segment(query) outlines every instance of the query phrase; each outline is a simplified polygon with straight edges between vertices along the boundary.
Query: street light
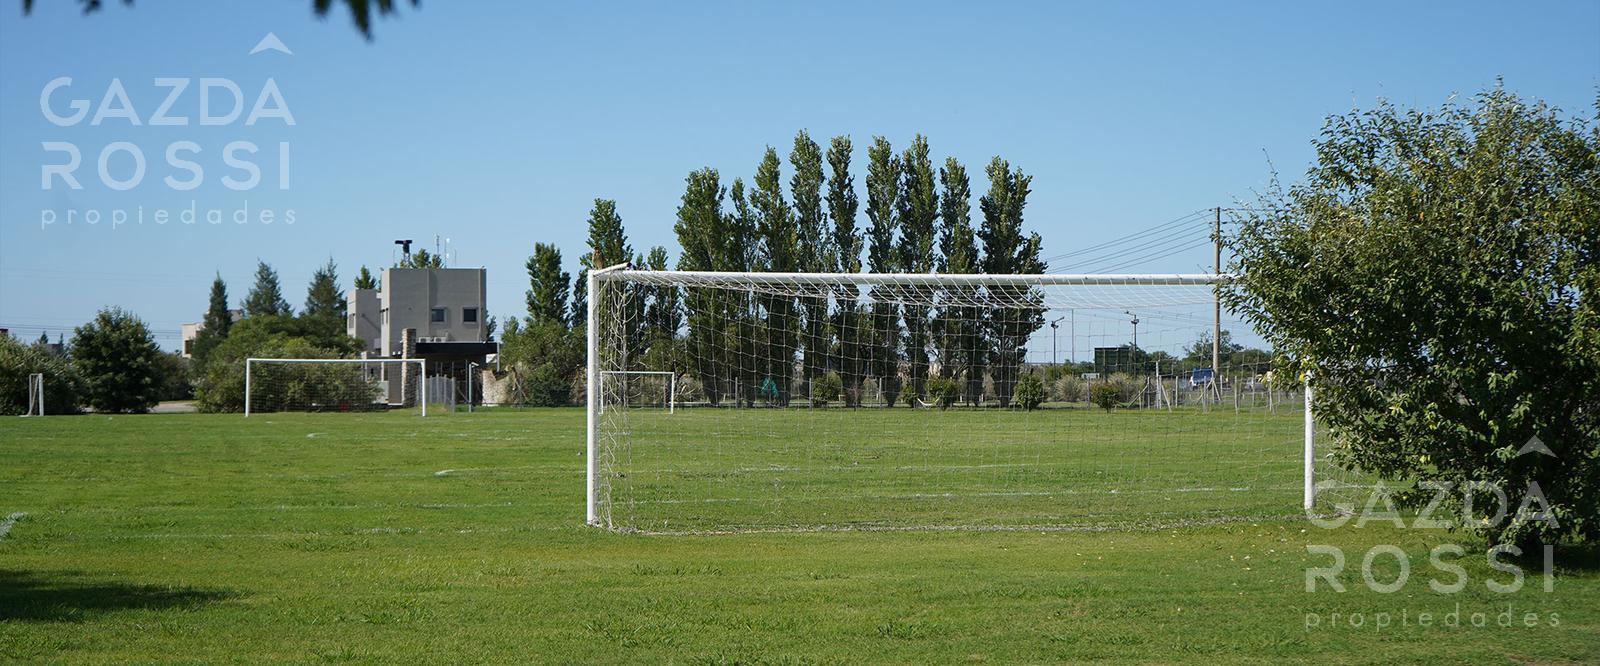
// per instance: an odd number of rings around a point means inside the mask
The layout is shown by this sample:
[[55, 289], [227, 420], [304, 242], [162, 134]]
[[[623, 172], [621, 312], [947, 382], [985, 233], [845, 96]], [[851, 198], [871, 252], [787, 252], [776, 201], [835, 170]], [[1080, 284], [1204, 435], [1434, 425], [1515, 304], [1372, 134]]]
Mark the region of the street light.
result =
[[1052, 365], [1058, 366], [1059, 364], [1057, 357], [1057, 331], [1059, 327], [1059, 322], [1065, 317], [1058, 317], [1050, 322], [1050, 326], [1052, 330]]
[[1124, 312], [1131, 317], [1132, 331], [1133, 335], [1132, 344], [1132, 348], [1130, 351], [1130, 364], [1137, 366], [1136, 355], [1138, 351], [1137, 338], [1137, 327], [1139, 323], [1139, 317], [1130, 311]]

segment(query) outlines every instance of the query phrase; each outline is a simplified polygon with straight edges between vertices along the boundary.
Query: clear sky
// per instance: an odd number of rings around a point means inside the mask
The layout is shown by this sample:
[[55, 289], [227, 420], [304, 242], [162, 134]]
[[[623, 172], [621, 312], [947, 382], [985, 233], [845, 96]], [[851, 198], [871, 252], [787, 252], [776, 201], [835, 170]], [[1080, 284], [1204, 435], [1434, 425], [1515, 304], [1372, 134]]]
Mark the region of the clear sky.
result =
[[[487, 266], [491, 314], [522, 314], [523, 263], [536, 241], [559, 244], [571, 265], [583, 247], [585, 217], [594, 197], [615, 198], [636, 249], [662, 243], [676, 254], [671, 228], [685, 173], [703, 165], [748, 178], [768, 143], [784, 154], [801, 127], [820, 141], [841, 133], [856, 139], [858, 165], [873, 134], [887, 136], [899, 149], [919, 132], [928, 136], [936, 159], [953, 154], [976, 174], [997, 153], [1036, 178], [1025, 217], [1054, 256], [1248, 196], [1268, 180], [1272, 164], [1291, 182], [1304, 170], [1323, 117], [1386, 98], [1398, 104], [1432, 106], [1495, 84], [1590, 118], [1600, 82], [1600, 2], [916, 3], [636, 3], [428, 2], [377, 23], [371, 43], [360, 38], [341, 9], [317, 22], [307, 0], [268, 2], [115, 1], [88, 17], [72, 2], [43, 2], [24, 18], [18, 0], [0, 0], [0, 325], [26, 338], [69, 330], [106, 305], [122, 305], [147, 319], [167, 347], [176, 347], [178, 324], [201, 318], [212, 274], [220, 271], [236, 304], [245, 295], [258, 256], [277, 268], [297, 308], [313, 268], [333, 256], [347, 284], [359, 266], [385, 267], [395, 259], [392, 239], [449, 237], [457, 266]], [[201, 126], [200, 78], [227, 79], [240, 89], [244, 107], [237, 120]], [[45, 190], [40, 172], [68, 158], [43, 142], [67, 142], [80, 152], [79, 191], [57, 179]], [[262, 173], [253, 187], [231, 190], [222, 179], [248, 175], [224, 162], [224, 149], [236, 140], [254, 143], [258, 153], [234, 152]], [[1132, 268], [1146, 273], [1207, 270], [1210, 254], [1198, 248]], [[114, 79], [119, 79], [141, 124], [114, 115], [91, 122]], [[157, 76], [190, 80], [163, 118], [188, 118], [187, 126], [152, 123], [172, 87], [155, 83]], [[204, 170], [196, 189], [180, 189], [193, 173], [166, 160], [171, 147]], [[253, 125], [244, 122], [271, 78], [279, 93]], [[211, 88], [211, 115], [226, 116], [234, 101], [225, 85]], [[270, 30], [294, 53], [248, 53]], [[136, 145], [147, 163], [143, 180], [129, 185], [134, 157], [118, 141]], [[48, 96], [55, 123], [41, 110], [41, 92], [60, 76], [73, 80]], [[288, 188], [280, 187], [280, 144], [288, 146]], [[88, 100], [88, 115], [72, 123], [75, 99]], [[201, 220], [191, 225], [178, 221], [192, 201]], [[215, 226], [202, 219], [210, 208], [226, 218]], [[96, 172], [105, 152], [110, 183]]]

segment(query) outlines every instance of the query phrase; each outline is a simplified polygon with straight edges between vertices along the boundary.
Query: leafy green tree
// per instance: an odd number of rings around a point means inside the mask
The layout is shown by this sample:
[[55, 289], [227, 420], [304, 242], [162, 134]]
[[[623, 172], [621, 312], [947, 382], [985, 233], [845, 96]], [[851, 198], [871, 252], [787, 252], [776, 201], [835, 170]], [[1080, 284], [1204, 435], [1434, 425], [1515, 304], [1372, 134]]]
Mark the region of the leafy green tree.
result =
[[[795, 137], [789, 160], [795, 171], [790, 180], [790, 189], [794, 204], [794, 215], [798, 233], [798, 248], [797, 269], [807, 272], [827, 272], [836, 270], [836, 260], [830, 246], [832, 241], [824, 201], [823, 156], [819, 145], [802, 129]], [[807, 395], [813, 394], [812, 382], [826, 371], [831, 342], [827, 332], [830, 317], [828, 299], [824, 296], [803, 296], [799, 300], [803, 332], [802, 384]]]
[[1410, 486], [1396, 496], [1402, 506], [1419, 507], [1434, 499], [1436, 486], [1450, 487], [1442, 514], [1463, 515], [1462, 497], [1474, 496], [1478, 515], [1499, 501], [1476, 490], [1488, 486], [1505, 493], [1510, 509], [1502, 521], [1462, 520], [1494, 543], [1512, 543], [1524, 549], [1565, 540], [1600, 542], [1600, 300], [1600, 223], [1600, 127], [1563, 119], [1551, 107], [1495, 87], [1465, 105], [1451, 102], [1436, 110], [1400, 110], [1388, 104], [1329, 118], [1315, 144], [1317, 159], [1300, 185], [1268, 192], [1260, 203], [1241, 214], [1229, 270], [1237, 275], [1223, 291], [1228, 305], [1251, 321], [1279, 354], [1285, 376], [1310, 376], [1318, 418], [1327, 425], [1340, 463]]
[[360, 269], [354, 282], [354, 288], [368, 290], [377, 289], [378, 285], [376, 280], [367, 267], [363, 265]]
[[[902, 183], [897, 201], [900, 235], [897, 255], [900, 271], [908, 273], [931, 273], [937, 266], [936, 246], [937, 224], [940, 213], [935, 171], [929, 156], [929, 147], [925, 137], [918, 133], [901, 157]], [[921, 287], [907, 287], [912, 305], [902, 307], [906, 331], [904, 348], [911, 395], [921, 398], [926, 395], [926, 383], [929, 370], [929, 319], [931, 307], [919, 304], [928, 301], [932, 290]]]
[[1014, 401], [1016, 405], [1026, 411], [1032, 411], [1039, 408], [1045, 400], [1046, 392], [1044, 385], [1038, 374], [1030, 372], [1022, 375], [1015, 386]]
[[[363, 37], [370, 41], [372, 37], [372, 21], [375, 16], [386, 16], [392, 14], [403, 0], [342, 0], [341, 4], [346, 7], [357, 30]], [[312, 0], [313, 13], [320, 19], [325, 17], [335, 4], [335, 0]], [[106, 0], [78, 0], [85, 14], [90, 14], [102, 8]], [[23, 14], [29, 14], [35, 0], [22, 0]], [[420, 0], [409, 0], [413, 8], [418, 6]], [[132, 6], [134, 0], [123, 0], [123, 5]]]
[[554, 320], [533, 321], [531, 317], [527, 326], [508, 325], [500, 347], [501, 361], [509, 373], [513, 392], [512, 399], [520, 403], [535, 406], [564, 406], [572, 403], [572, 386], [584, 366], [585, 354], [583, 337], [579, 333]]
[[[1023, 226], [1023, 213], [1032, 179], [996, 155], [988, 166], [989, 190], [979, 201], [983, 219], [977, 234], [983, 249], [981, 265], [987, 274], [1017, 274], [1044, 273], [1045, 265], [1041, 258], [1042, 241], [1037, 233], [1027, 233]], [[992, 309], [987, 320], [992, 351], [990, 366], [996, 397], [1002, 407], [1009, 405], [1022, 363], [1025, 357], [1027, 339], [1044, 325], [1042, 297], [1036, 290], [1022, 287], [995, 287], [988, 290], [989, 297], [998, 307]]]
[[283, 297], [277, 273], [269, 265], [262, 261], [258, 261], [254, 284], [242, 305], [246, 317], [262, 316], [293, 315], [292, 308]]
[[420, 249], [415, 252], [404, 255], [397, 263], [395, 267], [409, 269], [438, 269], [444, 267], [444, 258], [442, 254], [431, 253], [424, 249]]
[[[203, 364], [195, 364], [191, 369], [197, 406], [203, 412], [237, 412], [243, 409], [245, 358], [347, 358], [363, 349], [361, 341], [348, 336], [343, 328], [331, 333], [308, 318], [280, 315], [266, 315], [246, 318], [234, 324], [226, 338], [212, 350]], [[287, 391], [294, 382], [326, 381], [344, 378], [344, 371], [307, 369], [283, 371], [283, 382], [262, 382], [264, 389], [280, 384]], [[275, 397], [267, 394], [262, 405], [269, 405]]]
[[69, 355], [86, 385], [85, 401], [98, 412], [117, 413], [142, 413], [159, 403], [163, 380], [162, 352], [145, 323], [132, 314], [114, 307], [99, 311], [95, 319], [75, 329]]
[[[940, 309], [935, 320], [935, 339], [941, 363], [941, 373], [945, 378], [959, 379], [961, 398], [975, 407], [981, 402], [988, 349], [984, 336], [983, 313], [975, 304], [980, 296], [978, 288], [957, 286], [947, 288], [952, 303]], [[978, 271], [979, 260], [975, 234], [971, 221], [971, 200], [970, 181], [964, 166], [951, 156], [940, 171], [940, 184], [944, 194], [940, 201], [939, 271], [953, 274], [969, 274]]]
[[[586, 253], [579, 257], [580, 269], [577, 286], [573, 292], [573, 314], [571, 319], [574, 328], [581, 328], [587, 320], [587, 277], [589, 272], [632, 261], [634, 256], [614, 200], [596, 198], [587, 220], [588, 240]], [[622, 300], [628, 312], [610, 314], [622, 325], [616, 336], [608, 339], [635, 349], [642, 339], [641, 319], [644, 305], [643, 301], [631, 294]]]
[[[799, 234], [793, 210], [785, 199], [780, 172], [781, 163], [775, 150], [768, 145], [754, 179], [755, 187], [750, 196], [750, 206], [755, 216], [755, 226], [759, 244], [761, 269], [770, 272], [794, 272], [799, 266]], [[764, 384], [769, 380], [776, 385], [776, 403], [785, 406], [789, 403], [797, 338], [795, 316], [795, 298], [787, 295], [761, 294], [756, 298], [765, 315], [761, 337], [765, 348], [760, 354]]]
[[[859, 203], [850, 169], [853, 147], [849, 136], [832, 137], [827, 156], [829, 171], [826, 200], [832, 224], [832, 236], [825, 255], [826, 270], [853, 273], [861, 272], [863, 239], [856, 220]], [[858, 405], [866, 367], [863, 356], [867, 351], [862, 339], [865, 323], [858, 300], [859, 294], [855, 289], [841, 289], [835, 296], [836, 305], [833, 326], [838, 343], [838, 355], [835, 363], [839, 371], [845, 403], [852, 407]]]
[[562, 269], [562, 254], [556, 246], [543, 243], [536, 243], [532, 254], [526, 262], [526, 268], [531, 286], [525, 296], [528, 315], [528, 323], [530, 327], [552, 324], [570, 329], [569, 308], [570, 274]]
[[56, 352], [47, 345], [26, 345], [8, 335], [0, 335], [0, 415], [19, 415], [25, 413], [28, 397], [27, 379], [32, 373], [44, 374], [45, 413], [51, 415], [78, 413], [86, 389], [85, 383], [74, 364], [62, 354]]
[[203, 364], [210, 351], [226, 337], [233, 322], [233, 315], [229, 308], [229, 300], [225, 283], [217, 273], [210, 290], [208, 308], [202, 321], [202, 325], [191, 345], [189, 352], [196, 363]]
[[[721, 208], [726, 192], [715, 169], [704, 168], [691, 172], [685, 179], [686, 186], [676, 213], [674, 231], [681, 249], [678, 264], [679, 270], [725, 270], [734, 263], [730, 259], [728, 219]], [[702, 288], [687, 288], [684, 295], [684, 308], [687, 327], [685, 351], [689, 358], [690, 370], [701, 384], [710, 404], [719, 405], [724, 395], [733, 389], [727, 374], [726, 351], [731, 340], [723, 318], [730, 295], [717, 290]]]
[[[895, 272], [899, 266], [896, 238], [900, 223], [897, 205], [899, 199], [901, 164], [887, 139], [875, 135], [873, 144], [868, 150], [868, 171], [866, 177], [867, 202], [866, 211], [869, 222], [867, 233], [868, 270], [875, 273]], [[875, 300], [869, 315], [871, 324], [865, 333], [870, 336], [868, 357], [869, 374], [875, 378], [888, 406], [895, 404], [900, 391], [899, 367], [901, 343], [898, 306], [894, 303]]]
[[[1211, 331], [1205, 331], [1193, 342], [1186, 346], [1184, 360], [1189, 363], [1191, 367], [1211, 367], [1213, 349]], [[1220, 339], [1220, 343], [1217, 350], [1220, 362], [1225, 366], [1230, 365], [1236, 353], [1243, 350], [1244, 346], [1234, 342], [1230, 330], [1222, 329]]]
[[308, 286], [304, 309], [300, 315], [307, 325], [316, 329], [320, 337], [332, 337], [345, 335], [347, 331], [346, 319], [347, 303], [344, 292], [338, 285], [337, 268], [331, 256], [325, 265], [316, 269]]
[[[680, 290], [673, 285], [647, 287], [648, 303], [645, 315], [646, 341], [645, 364], [647, 368], [680, 371], [685, 369], [682, 361], [681, 346], [678, 342], [677, 335], [683, 324], [683, 308]], [[666, 247], [656, 246], [651, 248], [644, 262], [645, 268], [654, 271], [665, 271], [670, 267]]]

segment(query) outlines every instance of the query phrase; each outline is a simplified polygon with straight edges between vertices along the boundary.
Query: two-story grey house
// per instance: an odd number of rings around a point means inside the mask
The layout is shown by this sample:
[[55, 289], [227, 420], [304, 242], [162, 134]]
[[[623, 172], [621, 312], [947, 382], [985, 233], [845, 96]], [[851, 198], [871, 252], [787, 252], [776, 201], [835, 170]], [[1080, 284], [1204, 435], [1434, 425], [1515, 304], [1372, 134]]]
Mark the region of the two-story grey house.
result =
[[[430, 377], [448, 376], [465, 383], [472, 363], [481, 367], [497, 347], [488, 334], [485, 308], [486, 292], [485, 284], [486, 270], [482, 268], [387, 268], [381, 272], [379, 290], [355, 289], [347, 294], [347, 334], [362, 341], [365, 358], [422, 358], [428, 361]], [[391, 404], [401, 402], [400, 395], [390, 395]]]

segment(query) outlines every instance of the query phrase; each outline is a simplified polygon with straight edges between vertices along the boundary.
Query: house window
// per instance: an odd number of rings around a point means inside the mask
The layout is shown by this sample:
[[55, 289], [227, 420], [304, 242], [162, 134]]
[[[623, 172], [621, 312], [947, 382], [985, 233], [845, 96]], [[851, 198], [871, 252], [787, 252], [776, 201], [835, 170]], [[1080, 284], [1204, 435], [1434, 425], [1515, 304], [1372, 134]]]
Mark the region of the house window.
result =
[[446, 308], [433, 308], [431, 311], [431, 316], [430, 321], [433, 323], [442, 323], [446, 322]]
[[478, 323], [478, 308], [463, 308], [462, 313], [462, 319], [463, 323]]

